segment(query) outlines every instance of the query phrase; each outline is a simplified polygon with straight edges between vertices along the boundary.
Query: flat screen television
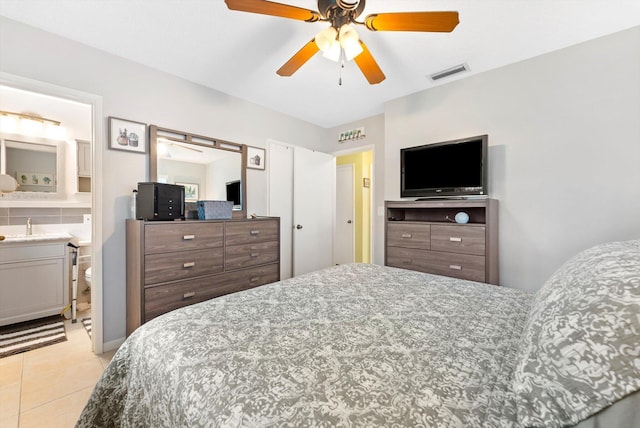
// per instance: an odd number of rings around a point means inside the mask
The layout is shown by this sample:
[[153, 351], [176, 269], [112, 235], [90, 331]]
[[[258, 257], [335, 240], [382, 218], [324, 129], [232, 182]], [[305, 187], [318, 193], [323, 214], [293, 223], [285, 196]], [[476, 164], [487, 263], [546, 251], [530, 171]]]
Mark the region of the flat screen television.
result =
[[401, 149], [401, 197], [435, 198], [442, 197], [461, 197], [488, 194], [488, 139], [487, 135], [473, 137]]
[[233, 201], [234, 208], [240, 207], [241, 203], [241, 191], [240, 180], [228, 182], [226, 184], [226, 201]]

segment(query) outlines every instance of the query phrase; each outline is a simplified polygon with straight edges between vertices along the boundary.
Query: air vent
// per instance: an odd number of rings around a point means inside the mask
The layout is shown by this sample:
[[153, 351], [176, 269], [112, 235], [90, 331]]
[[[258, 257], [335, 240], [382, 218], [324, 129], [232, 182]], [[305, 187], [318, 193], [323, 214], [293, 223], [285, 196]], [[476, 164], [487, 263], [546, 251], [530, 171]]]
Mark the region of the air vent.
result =
[[463, 63], [455, 66], [430, 75], [429, 77], [434, 81], [448, 77], [452, 75], [466, 71], [470, 70], [467, 65]]

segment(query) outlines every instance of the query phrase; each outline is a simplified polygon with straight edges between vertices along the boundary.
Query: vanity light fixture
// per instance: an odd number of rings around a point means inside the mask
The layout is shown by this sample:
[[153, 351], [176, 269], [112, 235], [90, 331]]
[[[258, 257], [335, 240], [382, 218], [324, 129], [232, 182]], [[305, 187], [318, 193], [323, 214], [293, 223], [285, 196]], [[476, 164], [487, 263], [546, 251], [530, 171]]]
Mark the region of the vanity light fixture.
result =
[[61, 140], [66, 137], [66, 129], [61, 124], [61, 122], [55, 120], [44, 118], [34, 114], [9, 112], [10, 111], [0, 111], [0, 131], [4, 133], [27, 135], [32, 136], [43, 137], [52, 139]]

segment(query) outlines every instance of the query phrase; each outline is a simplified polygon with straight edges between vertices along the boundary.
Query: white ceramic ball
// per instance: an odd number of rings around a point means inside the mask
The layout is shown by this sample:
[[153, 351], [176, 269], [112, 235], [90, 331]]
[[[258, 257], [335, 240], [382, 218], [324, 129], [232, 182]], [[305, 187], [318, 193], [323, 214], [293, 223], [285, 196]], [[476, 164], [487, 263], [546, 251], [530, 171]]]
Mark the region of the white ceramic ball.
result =
[[463, 212], [459, 212], [455, 215], [455, 219], [456, 223], [463, 224], [464, 224], [468, 223], [469, 219], [469, 215], [467, 213]]

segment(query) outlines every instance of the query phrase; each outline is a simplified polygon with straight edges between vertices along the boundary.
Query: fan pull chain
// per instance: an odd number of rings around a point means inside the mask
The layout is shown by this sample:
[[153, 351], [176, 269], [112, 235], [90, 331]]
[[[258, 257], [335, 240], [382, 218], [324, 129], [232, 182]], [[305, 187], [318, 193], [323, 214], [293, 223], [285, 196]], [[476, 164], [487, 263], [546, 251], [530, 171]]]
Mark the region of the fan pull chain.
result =
[[341, 48], [340, 54], [339, 67], [339, 86], [342, 86], [342, 72], [345, 67], [345, 60], [344, 62], [345, 57], [344, 53], [344, 49]]

